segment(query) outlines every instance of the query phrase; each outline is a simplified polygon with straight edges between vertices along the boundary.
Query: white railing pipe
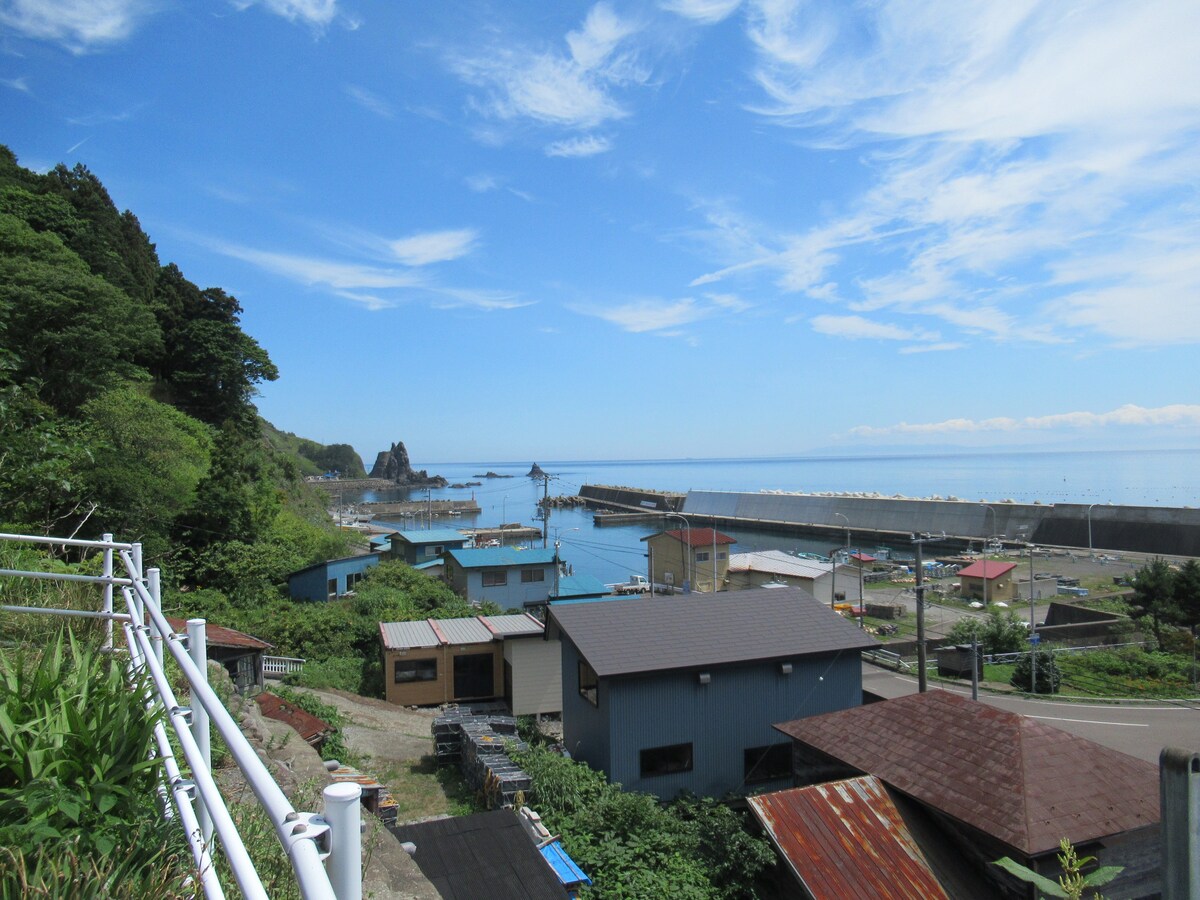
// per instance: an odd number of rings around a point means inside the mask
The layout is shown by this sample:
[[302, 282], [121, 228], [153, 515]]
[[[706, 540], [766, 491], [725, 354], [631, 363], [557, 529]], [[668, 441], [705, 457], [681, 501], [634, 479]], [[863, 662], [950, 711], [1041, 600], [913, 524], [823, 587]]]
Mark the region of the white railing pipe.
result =
[[[149, 623], [156, 658], [161, 668], [164, 662], [164, 656], [163, 641], [166, 635], [174, 631], [167, 622], [166, 627], [160, 627], [159, 617]], [[153, 602], [154, 608], [161, 611], [161, 593], [160, 572], [159, 568], [150, 568], [146, 574], [147, 589]], [[206, 672], [200, 672], [201, 679], [207, 683]], [[165, 617], [160, 621], [165, 622]]]
[[101, 576], [82, 575], [70, 573], [62, 573], [0, 569], [0, 576], [29, 578], [37, 580], [46, 580], [95, 584], [110, 584], [122, 586], [128, 586], [131, 582], [130, 578], [118, 577], [108, 578]]
[[[113, 608], [113, 587], [111, 581], [114, 570], [113, 566], [114, 558], [112, 545], [113, 537], [112, 533], [105, 533], [101, 536], [105, 545], [103, 552], [103, 563], [102, 576], [110, 581], [105, 584], [103, 594], [104, 602], [103, 606], [104, 612], [112, 614]], [[105, 623], [105, 639], [103, 645], [104, 650], [111, 651], [113, 639], [113, 628], [111, 619]]]
[[[213, 723], [272, 823], [281, 842], [288, 852], [305, 898], [329, 897], [333, 896], [314, 840], [296, 838], [320, 836], [321, 829], [310, 828], [292, 806], [219, 698], [201, 678], [194, 664], [179, 643], [178, 636], [172, 633], [160, 609], [155, 606], [146, 587], [136, 580], [131, 588], [141, 599], [150, 616], [167, 636], [166, 645], [192, 686], [194, 701], [198, 700], [208, 712]], [[127, 554], [121, 553], [127, 564], [132, 561]], [[189, 755], [189, 764], [195, 766]]]
[[[207, 683], [207, 662], [206, 619], [189, 619], [187, 623], [188, 653]], [[202, 704], [193, 704], [192, 732], [207, 769], [211, 770], [211, 734], [209, 714]], [[209, 842], [212, 834], [212, 822], [205, 805], [201, 803], [197, 812], [204, 841]]]
[[49, 615], [56, 615], [68, 617], [105, 619], [123, 621], [130, 621], [129, 614], [84, 610], [64, 610], [42, 607], [28, 607], [4, 605], [0, 605], [0, 610], [14, 612]]
[[94, 548], [110, 548], [114, 550], [132, 550], [135, 545], [130, 543], [126, 543], [103, 540], [77, 539], [67, 538], [55, 538], [37, 535], [31, 535], [8, 533], [0, 533], [0, 540], [27, 543], [33, 543], [57, 546], [68, 546]]
[[323, 791], [324, 805], [324, 816], [331, 829], [331, 853], [325, 864], [337, 900], [362, 900], [361, 856], [362, 842], [361, 817], [361, 786], [353, 782], [343, 782], [326, 786]]
[[192, 779], [199, 796], [208, 808], [227, 860], [239, 886], [248, 900], [270, 900], [260, 879], [210, 771], [204, 768], [200, 754], [188, 726], [189, 712], [178, 704], [164, 671], [154, 658], [154, 647], [146, 626], [130, 625], [129, 629], [143, 656], [143, 664], [150, 673], [156, 689], [167, 710], [167, 714], [192, 774]]

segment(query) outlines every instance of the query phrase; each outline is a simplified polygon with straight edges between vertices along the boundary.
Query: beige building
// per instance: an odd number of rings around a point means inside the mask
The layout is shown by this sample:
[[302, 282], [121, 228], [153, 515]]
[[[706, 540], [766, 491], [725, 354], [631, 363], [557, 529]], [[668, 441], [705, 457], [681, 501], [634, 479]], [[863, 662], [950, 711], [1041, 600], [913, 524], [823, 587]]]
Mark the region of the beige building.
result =
[[544, 625], [529, 614], [520, 614], [380, 624], [386, 699], [394, 704], [419, 706], [497, 699], [505, 699], [515, 715], [531, 715], [561, 711], [561, 650], [558, 641], [543, 641]]
[[656, 585], [671, 584], [678, 590], [688, 589], [701, 592], [727, 591], [726, 579], [729, 567], [729, 547], [737, 541], [711, 528], [693, 528], [666, 531], [642, 539], [648, 543], [651, 578]]
[[732, 554], [729, 559], [727, 584], [730, 590], [741, 590], [771, 584], [784, 584], [805, 589], [823, 603], [829, 604], [834, 593], [843, 596], [840, 601], [858, 605], [861, 599], [859, 566], [837, 565], [835, 575], [830, 563], [795, 557], [783, 551], [772, 550], [759, 552]]
[[959, 571], [962, 595], [992, 603], [1000, 601], [1008, 602], [1018, 599], [1017, 582], [1015, 570], [1017, 567], [1015, 563], [986, 560], [980, 560]]

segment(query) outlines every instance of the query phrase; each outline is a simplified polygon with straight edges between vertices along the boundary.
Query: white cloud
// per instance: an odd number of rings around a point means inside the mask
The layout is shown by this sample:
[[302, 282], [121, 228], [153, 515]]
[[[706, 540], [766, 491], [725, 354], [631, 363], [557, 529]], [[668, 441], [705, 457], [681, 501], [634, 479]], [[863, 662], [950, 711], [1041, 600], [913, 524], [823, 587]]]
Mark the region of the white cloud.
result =
[[405, 270], [340, 262], [325, 259], [264, 251], [238, 245], [223, 243], [211, 243], [212, 248], [225, 255], [245, 261], [265, 270], [305, 285], [330, 287], [339, 292], [366, 289], [401, 288], [419, 287], [426, 284], [421, 274]]
[[736, 10], [741, 4], [741, 0], [663, 0], [660, 4], [662, 8], [688, 19], [705, 24], [713, 24], [726, 18]]
[[696, 322], [709, 316], [710, 310], [697, 303], [694, 299], [686, 298], [675, 301], [653, 299], [643, 299], [605, 308], [577, 308], [579, 312], [599, 318], [632, 333], [660, 332]]
[[22, 76], [12, 79], [0, 79], [0, 83], [9, 88], [24, 93], [31, 93], [31, 88], [27, 76]]
[[920, 329], [903, 328], [894, 324], [872, 321], [856, 315], [845, 316], [819, 315], [813, 317], [810, 321], [812, 328], [819, 333], [842, 338], [905, 341], [934, 341], [938, 339], [938, 334]]
[[590, 135], [584, 137], [565, 139], [552, 143], [545, 148], [546, 155], [552, 157], [562, 157], [575, 158], [591, 156], [607, 152], [611, 149], [611, 142], [608, 138]]
[[345, 88], [346, 94], [353, 100], [367, 110], [383, 118], [394, 118], [394, 112], [389, 103], [378, 95], [358, 85], [348, 84]]
[[466, 82], [484, 89], [488, 96], [475, 99], [475, 107], [484, 114], [502, 120], [530, 119], [544, 125], [578, 129], [591, 129], [629, 114], [611, 92], [616, 87], [645, 84], [650, 74], [638, 64], [636, 53], [621, 48], [638, 30], [638, 26], [619, 17], [606, 3], [599, 3], [590, 10], [581, 28], [564, 36], [568, 51], [518, 49], [494, 45], [472, 55], [451, 60], [451, 68]]
[[28, 37], [60, 43], [75, 53], [82, 53], [100, 46], [113, 44], [128, 38], [142, 19], [150, 15], [160, 4], [152, 0], [8, 0], [0, 8], [0, 23]]
[[473, 229], [461, 229], [417, 234], [390, 242], [390, 249], [399, 260], [408, 266], [421, 266], [460, 258], [473, 250], [478, 238], [478, 233]]
[[1133, 5], [1116, 0], [1086, 0], [1073, 4], [1017, 0], [1000, 4], [926, 0], [893, 0], [858, 6], [831, 0], [761, 0], [748, 10], [746, 33], [757, 55], [754, 76], [764, 95], [754, 110], [816, 147], [855, 150], [870, 184], [823, 222], [799, 234], [758, 234], [762, 247], [724, 255], [723, 267], [695, 279], [694, 285], [771, 271], [782, 289], [845, 304], [857, 312], [887, 309], [894, 315], [933, 316], [954, 330], [1006, 341], [1064, 342], [1088, 333], [1123, 346], [1200, 342], [1200, 270], [1191, 251], [1200, 235], [1194, 203], [1179, 194], [1179, 185], [1200, 182], [1200, 60], [1192, 37], [1200, 31], [1200, 5], [1159, 0]]
[[469, 189], [477, 193], [486, 193], [500, 188], [500, 181], [494, 175], [483, 173], [465, 177], [464, 182]]
[[[337, 0], [233, 0], [233, 4], [241, 11], [255, 5], [260, 5], [268, 11], [284, 18], [291, 22], [300, 22], [316, 29], [322, 29], [330, 24], [337, 15]], [[352, 19], [349, 24], [352, 30], [359, 26]]]
[[535, 301], [523, 300], [516, 293], [497, 291], [445, 288], [431, 288], [441, 298], [433, 304], [442, 308], [471, 307], [485, 311], [508, 310], [534, 305]]
[[1129, 404], [1107, 412], [1097, 413], [1080, 411], [1035, 417], [1015, 418], [999, 417], [981, 420], [958, 418], [932, 423], [900, 423], [889, 426], [856, 426], [850, 433], [862, 437], [879, 437], [891, 435], [943, 435], [961, 433], [1040, 431], [1056, 429], [1088, 429], [1118, 427], [1200, 427], [1200, 405], [1179, 404], [1150, 408]]

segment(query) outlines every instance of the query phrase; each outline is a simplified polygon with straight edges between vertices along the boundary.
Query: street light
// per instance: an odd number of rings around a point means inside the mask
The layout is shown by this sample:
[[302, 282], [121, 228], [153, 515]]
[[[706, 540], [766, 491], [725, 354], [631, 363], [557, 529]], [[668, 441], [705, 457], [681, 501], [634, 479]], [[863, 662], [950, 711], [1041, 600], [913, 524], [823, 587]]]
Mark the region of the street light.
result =
[[[836, 570], [837, 562], [836, 557], [837, 547], [831, 553], [831, 609], [836, 610]], [[849, 535], [848, 518], [843, 514], [839, 512], [834, 512], [833, 515], [842, 518], [846, 523], [846, 547], [849, 548]]]
[[691, 587], [691, 558], [690, 523], [683, 515], [675, 513], [665, 513], [664, 519], [677, 518], [684, 523], [685, 531], [685, 540], [686, 548], [684, 552], [684, 576], [687, 589], [690, 593]]
[[1088, 549], [1089, 547], [1089, 558], [1094, 558], [1091, 519], [1091, 512], [1093, 507], [1099, 504], [1093, 503], [1088, 506], [1087, 511]]

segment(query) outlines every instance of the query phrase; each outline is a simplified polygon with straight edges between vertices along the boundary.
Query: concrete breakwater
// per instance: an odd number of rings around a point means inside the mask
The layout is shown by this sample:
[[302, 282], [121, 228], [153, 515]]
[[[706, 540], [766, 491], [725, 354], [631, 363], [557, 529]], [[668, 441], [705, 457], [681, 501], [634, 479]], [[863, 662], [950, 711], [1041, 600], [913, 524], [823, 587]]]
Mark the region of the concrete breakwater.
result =
[[1200, 510], [1190, 508], [1129, 506], [1098, 504], [1023, 504], [1005, 501], [977, 501], [848, 495], [693, 491], [684, 495], [640, 489], [584, 484], [579, 493], [591, 506], [622, 511], [682, 512], [693, 524], [797, 534], [807, 533], [841, 536], [849, 529], [852, 543], [906, 541], [913, 533], [946, 534], [946, 546], [961, 546], [994, 538], [1005, 542], [1177, 556], [1200, 557]]

